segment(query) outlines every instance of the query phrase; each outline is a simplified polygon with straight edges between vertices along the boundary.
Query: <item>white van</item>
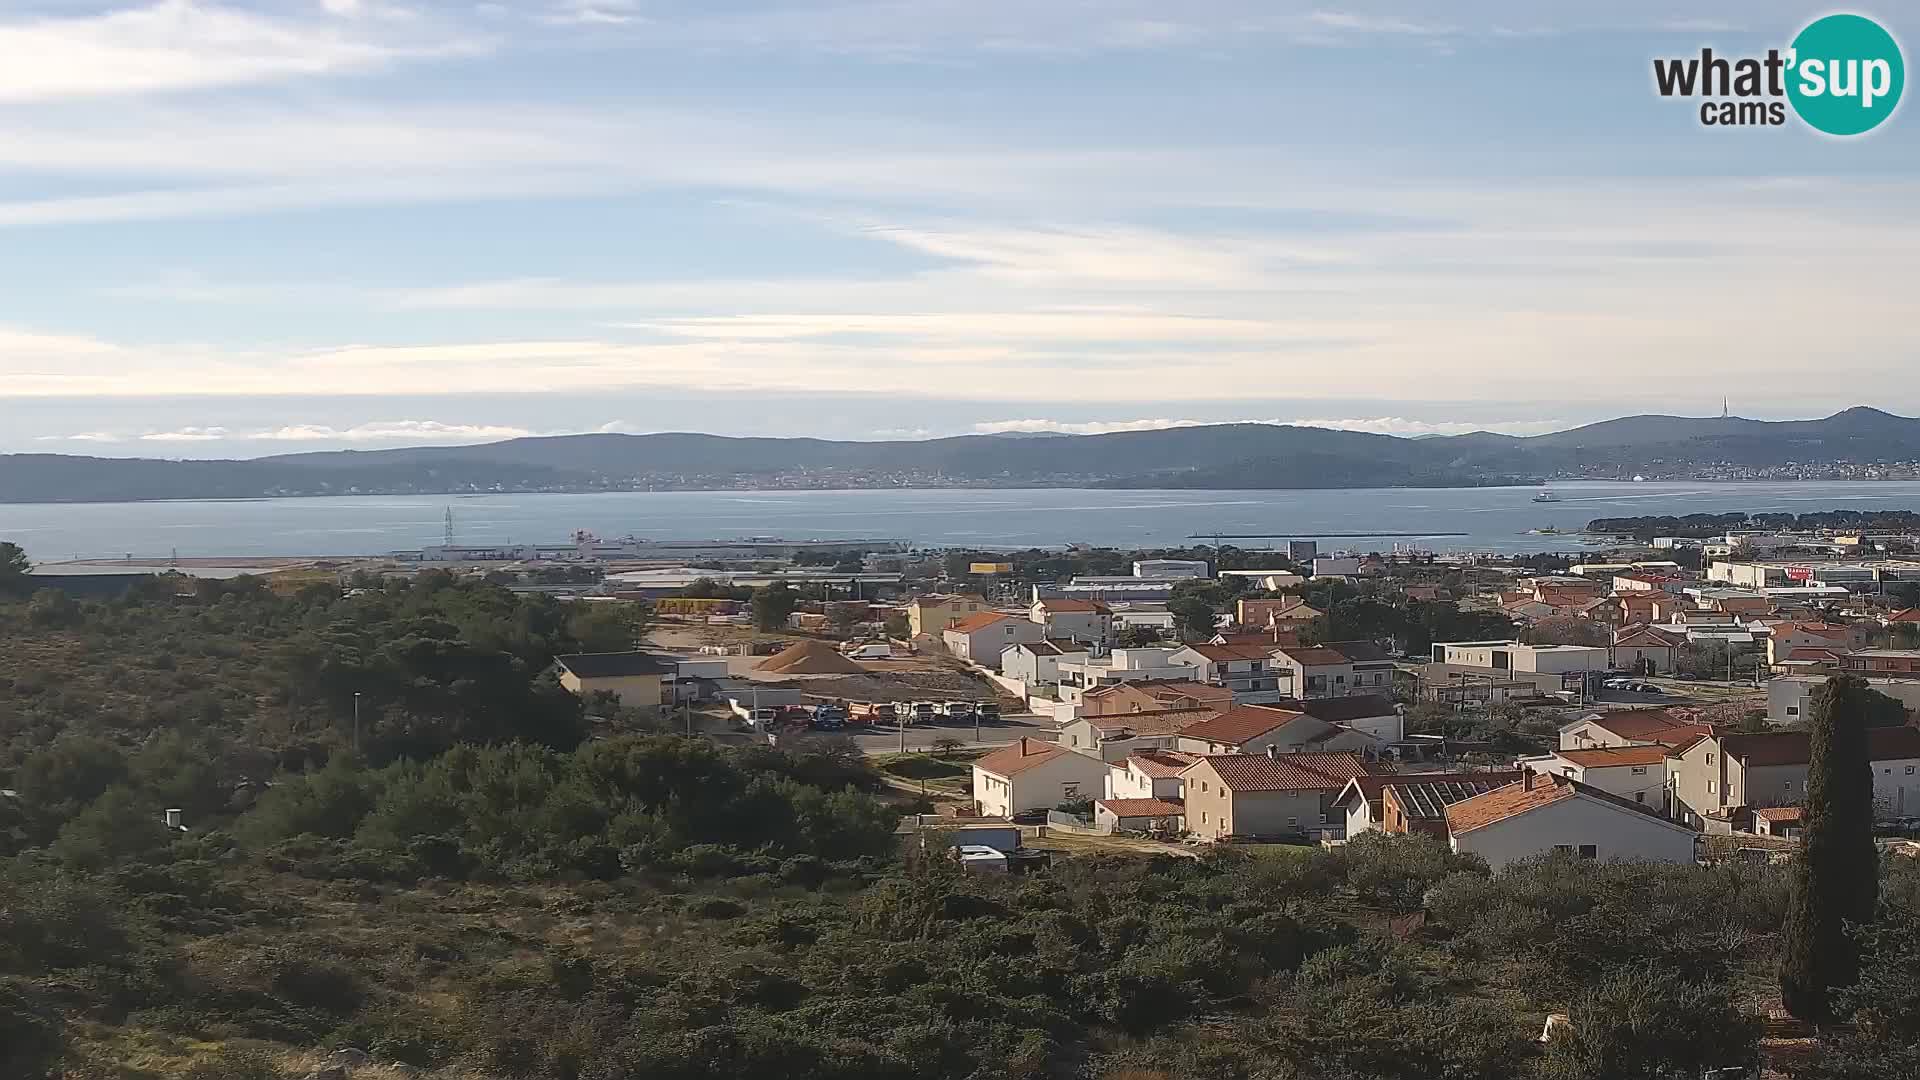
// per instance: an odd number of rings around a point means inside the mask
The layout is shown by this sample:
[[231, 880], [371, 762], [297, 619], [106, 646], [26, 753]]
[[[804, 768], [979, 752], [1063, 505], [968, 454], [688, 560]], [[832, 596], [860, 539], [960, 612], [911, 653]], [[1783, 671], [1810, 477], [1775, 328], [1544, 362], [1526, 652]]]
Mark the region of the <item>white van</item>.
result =
[[885, 644], [864, 644], [847, 651], [843, 655], [856, 660], [879, 659], [890, 659], [893, 654], [892, 646]]

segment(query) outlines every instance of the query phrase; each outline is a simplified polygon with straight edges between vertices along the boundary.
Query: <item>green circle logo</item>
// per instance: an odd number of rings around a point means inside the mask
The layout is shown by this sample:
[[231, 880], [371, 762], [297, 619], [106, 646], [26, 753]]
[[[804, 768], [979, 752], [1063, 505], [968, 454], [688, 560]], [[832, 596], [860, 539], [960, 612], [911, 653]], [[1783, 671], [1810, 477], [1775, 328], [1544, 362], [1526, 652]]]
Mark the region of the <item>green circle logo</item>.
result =
[[1829, 135], [1848, 136], [1869, 132], [1894, 112], [1904, 88], [1904, 63], [1898, 44], [1887, 31], [1871, 19], [1851, 14], [1836, 14], [1820, 18], [1803, 29], [1793, 41], [1787, 92], [1794, 111], [1810, 126]]

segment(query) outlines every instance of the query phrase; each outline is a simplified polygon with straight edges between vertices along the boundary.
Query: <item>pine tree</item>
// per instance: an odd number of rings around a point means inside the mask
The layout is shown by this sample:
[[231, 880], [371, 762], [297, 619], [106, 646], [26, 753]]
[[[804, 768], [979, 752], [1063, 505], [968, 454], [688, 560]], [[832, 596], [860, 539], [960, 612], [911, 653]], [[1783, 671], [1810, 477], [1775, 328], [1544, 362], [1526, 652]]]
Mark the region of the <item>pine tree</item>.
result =
[[1804, 1020], [1823, 1022], [1833, 1018], [1832, 991], [1852, 984], [1858, 976], [1859, 957], [1847, 924], [1869, 922], [1875, 914], [1879, 880], [1877, 851], [1872, 836], [1873, 786], [1866, 727], [1869, 687], [1861, 678], [1836, 675], [1812, 695], [1809, 731], [1811, 744], [1801, 853], [1795, 864], [1780, 978], [1783, 1002], [1789, 1012]]

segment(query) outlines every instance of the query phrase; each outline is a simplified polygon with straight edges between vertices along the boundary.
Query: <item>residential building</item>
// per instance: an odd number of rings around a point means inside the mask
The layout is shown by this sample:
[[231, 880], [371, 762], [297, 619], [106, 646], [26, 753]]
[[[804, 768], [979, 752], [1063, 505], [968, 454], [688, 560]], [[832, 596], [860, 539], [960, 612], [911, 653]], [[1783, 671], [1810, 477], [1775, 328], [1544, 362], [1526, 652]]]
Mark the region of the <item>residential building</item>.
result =
[[[1766, 684], [1768, 696], [1768, 718], [1771, 723], [1784, 725], [1804, 720], [1809, 714], [1811, 694], [1826, 681], [1826, 675], [1790, 675], [1769, 679]], [[1920, 679], [1884, 678], [1867, 678], [1868, 685], [1876, 691], [1901, 702], [1911, 713], [1920, 709]]]
[[675, 669], [649, 654], [629, 651], [555, 656], [560, 685], [584, 701], [601, 692], [614, 695], [623, 707], [644, 710], [657, 710], [665, 699], [665, 688], [673, 677]]
[[982, 815], [1009, 817], [1028, 811], [1050, 809], [1061, 803], [1096, 798], [1103, 790], [1108, 766], [1098, 758], [1074, 752], [1056, 744], [1021, 737], [1017, 742], [978, 759], [973, 765], [973, 794]]
[[1674, 673], [1677, 656], [1684, 653], [1687, 643], [1684, 636], [1642, 623], [1623, 627], [1614, 632], [1611, 663], [1614, 670], [1626, 671], [1641, 675], [1660, 675]]
[[1181, 773], [1197, 759], [1194, 755], [1162, 750], [1143, 750], [1128, 755], [1123, 761], [1111, 762], [1103, 796], [1110, 799], [1179, 798], [1183, 792]]
[[1323, 556], [1312, 559], [1312, 576], [1316, 578], [1333, 577], [1349, 577], [1357, 575], [1360, 569], [1360, 560], [1355, 557], [1336, 557]]
[[1210, 708], [1167, 709], [1100, 716], [1080, 716], [1063, 725], [1059, 732], [1060, 746], [1110, 762], [1122, 761], [1132, 754], [1143, 751], [1178, 749], [1179, 734], [1188, 728], [1213, 719], [1221, 714]]
[[998, 670], [1004, 652], [1008, 647], [1026, 642], [1037, 642], [1044, 639], [1044, 627], [1010, 613], [987, 611], [965, 617], [942, 631], [941, 638], [948, 651], [958, 659]]
[[1032, 641], [1010, 645], [1002, 650], [999, 669], [1007, 677], [1017, 679], [1028, 688], [1029, 695], [1038, 688], [1058, 686], [1062, 680], [1059, 668], [1060, 663], [1084, 663], [1089, 657], [1087, 647], [1070, 641]]
[[1277, 598], [1244, 598], [1236, 601], [1235, 621], [1239, 626], [1273, 630], [1298, 632], [1311, 626], [1324, 613], [1307, 604], [1296, 595]]
[[[1668, 756], [1669, 814], [1703, 829], [1708, 818], [1723, 820], [1738, 809], [1802, 804], [1804, 800], [1810, 751], [1809, 736], [1804, 730], [1704, 736]], [[1903, 726], [1869, 729], [1867, 734], [1874, 789], [1875, 813], [1879, 819], [1920, 815], [1920, 728]]]
[[1767, 639], [1767, 660], [1770, 665], [1783, 662], [1792, 650], [1803, 648], [1822, 649], [1843, 652], [1865, 648], [1868, 638], [1866, 626], [1817, 623], [1778, 622], [1770, 625], [1771, 632]]
[[1712, 733], [1712, 727], [1693, 718], [1691, 714], [1676, 713], [1665, 709], [1618, 709], [1588, 715], [1561, 727], [1558, 734], [1560, 751], [1613, 747], [1659, 746], [1674, 749], [1689, 744], [1702, 735]]
[[1753, 824], [1752, 831], [1758, 835], [1786, 839], [1798, 839], [1802, 834], [1804, 822], [1804, 809], [1799, 806], [1755, 808], [1752, 812]]
[[1542, 776], [1529, 772], [1519, 781], [1444, 807], [1449, 844], [1456, 853], [1479, 855], [1496, 872], [1512, 862], [1554, 852], [1586, 859], [1622, 859], [1682, 863], [1694, 862], [1695, 835], [1692, 830], [1656, 815], [1651, 810], [1565, 776]]
[[1321, 647], [1331, 649], [1344, 657], [1350, 667], [1344, 684], [1335, 682], [1331, 694], [1316, 694], [1309, 691], [1313, 682], [1311, 673], [1303, 672], [1303, 666], [1295, 666], [1287, 656], [1277, 657], [1294, 669], [1300, 691], [1301, 697], [1345, 696], [1340, 692], [1343, 685], [1345, 695], [1360, 694], [1390, 694], [1392, 689], [1396, 667], [1394, 655], [1370, 640], [1325, 641]]
[[1066, 639], [1102, 647], [1108, 646], [1112, 642], [1114, 617], [1112, 610], [1106, 602], [1097, 599], [1043, 598], [1035, 601], [1030, 608], [1030, 621], [1045, 628], [1044, 638], [1050, 640]]
[[1433, 659], [1438, 662], [1493, 671], [1506, 671], [1564, 675], [1608, 671], [1611, 663], [1608, 648], [1565, 645], [1534, 645], [1509, 640], [1499, 641], [1434, 643]]
[[1158, 648], [1115, 649], [1106, 656], [1090, 656], [1082, 660], [1061, 659], [1058, 665], [1060, 699], [1072, 703], [1079, 703], [1086, 692], [1100, 687], [1133, 682], [1164, 681], [1191, 681], [1199, 679], [1199, 670], [1179, 660], [1181, 650]]
[[916, 637], [923, 635], [937, 637], [950, 626], [967, 617], [989, 610], [989, 606], [984, 597], [972, 594], [926, 594], [914, 598], [907, 606], [907, 615], [911, 634]]
[[1124, 714], [1151, 710], [1208, 707], [1224, 712], [1235, 704], [1233, 694], [1229, 689], [1189, 680], [1147, 681], [1110, 684], [1087, 690], [1081, 697], [1083, 713], [1090, 716]]
[[1261, 627], [1257, 629], [1242, 628], [1237, 630], [1217, 632], [1207, 643], [1216, 645], [1247, 646], [1269, 648], [1300, 645], [1299, 631], [1276, 628]]
[[1382, 694], [1353, 694], [1345, 697], [1290, 699], [1275, 703], [1280, 707], [1302, 712], [1318, 720], [1368, 735], [1381, 745], [1405, 741], [1404, 718], [1394, 700]]
[[1905, 678], [1920, 678], [1920, 650], [1880, 648], [1854, 650], [1842, 660], [1843, 670], [1850, 674], [1873, 676]]
[[1305, 835], [1310, 838], [1339, 839], [1344, 836], [1344, 818], [1333, 814], [1332, 801], [1351, 779], [1374, 771], [1362, 757], [1352, 753], [1298, 753], [1266, 755], [1211, 755], [1202, 757], [1182, 772], [1187, 831], [1201, 837]]
[[1210, 564], [1203, 560], [1159, 559], [1135, 560], [1132, 564], [1133, 575], [1137, 578], [1162, 579], [1203, 579], [1210, 576]]
[[[1409, 666], [1410, 674], [1416, 684], [1417, 695], [1422, 699], [1454, 703], [1479, 703], [1538, 699], [1567, 690], [1568, 677], [1556, 674], [1504, 671], [1435, 662]], [[1575, 679], [1572, 686], [1577, 690], [1580, 683]]]
[[1427, 835], [1446, 842], [1449, 838], [1445, 812], [1448, 806], [1480, 795], [1523, 779], [1519, 771], [1471, 774], [1459, 779], [1440, 779], [1420, 774], [1390, 777], [1381, 790], [1379, 830], [1391, 835]]
[[1335, 751], [1348, 750], [1373, 755], [1378, 753], [1379, 743], [1369, 735], [1316, 719], [1302, 712], [1260, 705], [1239, 705], [1225, 713], [1181, 729], [1173, 746], [1180, 751], [1199, 755], [1240, 753], [1247, 754], [1272, 752], [1289, 753], [1307, 750]]
[[1656, 745], [1557, 750], [1545, 755], [1520, 759], [1519, 765], [1537, 772], [1568, 777], [1638, 804], [1664, 812], [1669, 747]]
[[[1521, 778], [1519, 770], [1503, 771], [1410, 773], [1380, 773], [1356, 777], [1345, 786], [1332, 804], [1333, 811], [1345, 814], [1345, 838], [1351, 840], [1363, 832], [1385, 828], [1384, 788], [1393, 783], [1424, 784], [1459, 784], [1466, 792], [1461, 798], [1513, 782]], [[1399, 827], [1390, 831], [1407, 832], [1407, 828]], [[1401, 802], [1403, 806], [1413, 798], [1409, 796]]]
[[1097, 830], [1106, 833], [1118, 831], [1137, 832], [1179, 832], [1183, 827], [1184, 806], [1179, 798], [1150, 798], [1146, 799], [1104, 799], [1095, 801], [1094, 823]]
[[1233, 691], [1237, 698], [1264, 693], [1272, 697], [1279, 696], [1281, 689], [1274, 668], [1274, 647], [1254, 645], [1215, 645], [1203, 643], [1185, 646], [1171, 654], [1170, 662], [1188, 665], [1198, 671], [1200, 681]]

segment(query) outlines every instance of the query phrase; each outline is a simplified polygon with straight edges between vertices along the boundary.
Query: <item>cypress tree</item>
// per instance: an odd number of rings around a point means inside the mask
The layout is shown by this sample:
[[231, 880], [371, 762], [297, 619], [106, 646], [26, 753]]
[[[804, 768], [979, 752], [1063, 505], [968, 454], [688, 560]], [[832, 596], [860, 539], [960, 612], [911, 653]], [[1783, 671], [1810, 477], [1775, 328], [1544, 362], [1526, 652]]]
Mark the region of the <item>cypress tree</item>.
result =
[[1853, 984], [1859, 973], [1859, 957], [1847, 924], [1870, 922], [1875, 913], [1879, 880], [1877, 851], [1872, 837], [1873, 785], [1866, 726], [1871, 690], [1862, 678], [1836, 675], [1812, 694], [1809, 729], [1811, 743], [1801, 852], [1795, 862], [1780, 979], [1783, 1003], [1792, 1016], [1819, 1023], [1833, 1018], [1832, 990]]

